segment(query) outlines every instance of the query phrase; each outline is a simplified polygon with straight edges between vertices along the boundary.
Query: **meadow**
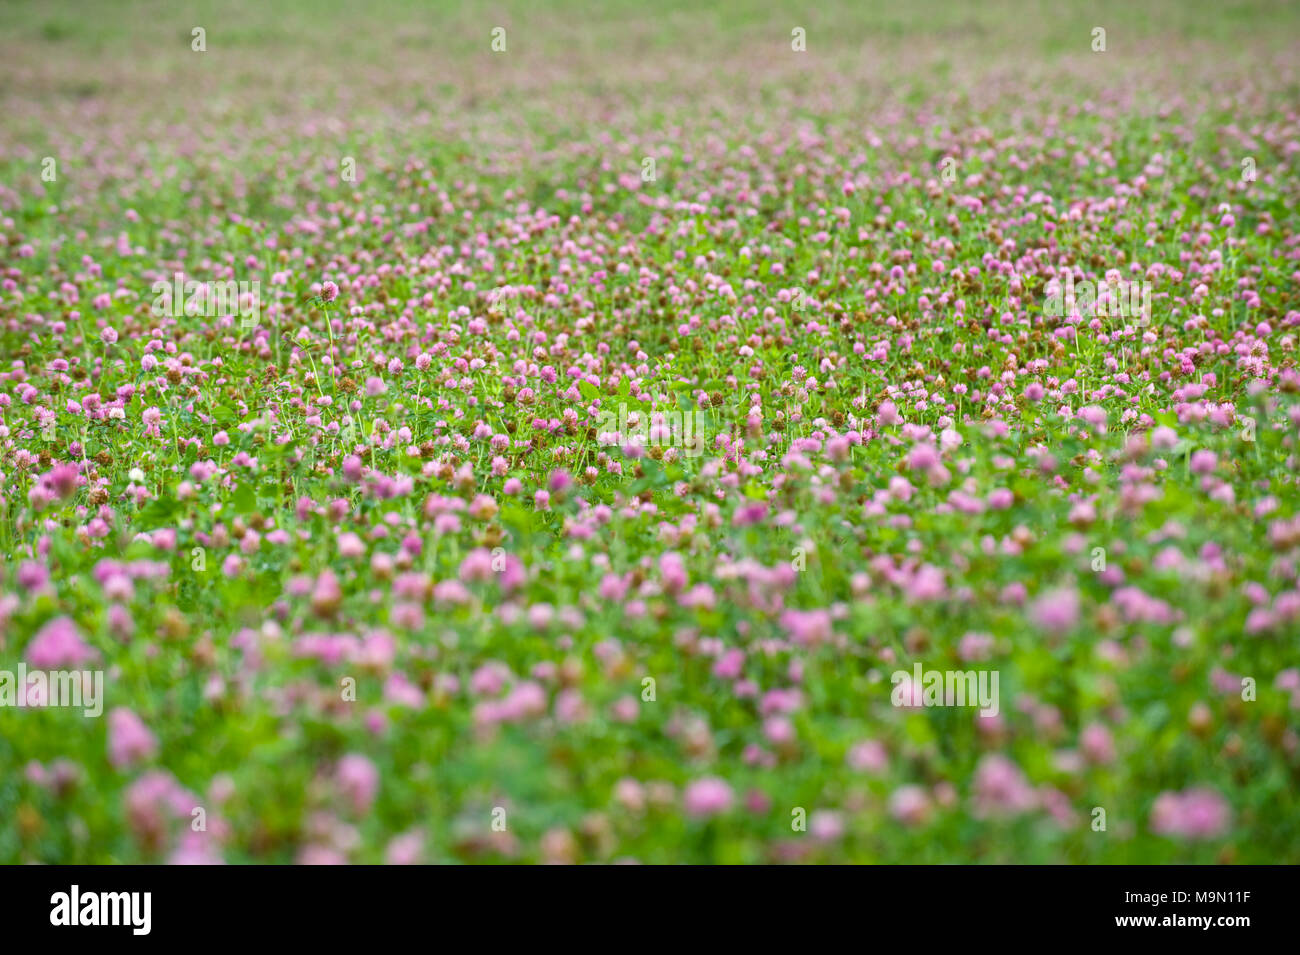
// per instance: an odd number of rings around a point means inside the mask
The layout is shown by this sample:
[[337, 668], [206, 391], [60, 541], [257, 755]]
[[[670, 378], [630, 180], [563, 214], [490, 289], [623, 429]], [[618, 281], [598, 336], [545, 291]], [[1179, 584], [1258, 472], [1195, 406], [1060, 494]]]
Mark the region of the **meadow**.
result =
[[1265, 2], [947, 3], [599, 3], [14, 1], [0, 5], [0, 863], [1300, 863], [1300, 375], [1295, 354], [1300, 318], [1300, 6]]

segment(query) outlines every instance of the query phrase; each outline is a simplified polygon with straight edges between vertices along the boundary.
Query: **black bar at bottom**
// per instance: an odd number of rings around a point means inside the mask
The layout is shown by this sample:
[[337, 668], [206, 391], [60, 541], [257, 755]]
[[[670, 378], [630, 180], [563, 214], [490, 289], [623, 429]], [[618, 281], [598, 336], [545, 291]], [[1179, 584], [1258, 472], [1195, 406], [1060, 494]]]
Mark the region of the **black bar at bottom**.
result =
[[1275, 934], [1294, 928], [1294, 870], [1287, 867], [1035, 867], [1001, 866], [881, 867], [859, 872], [840, 866], [834, 871], [705, 872], [688, 866], [657, 875], [626, 866], [598, 878], [588, 871], [536, 874], [470, 867], [287, 869], [272, 867], [25, 867], [0, 869], [0, 904], [6, 942], [79, 933], [81, 943], [94, 936], [132, 944], [154, 941], [192, 943], [369, 940], [400, 931], [427, 935], [433, 922], [444, 931], [499, 934], [514, 929], [538, 939], [553, 930], [574, 939], [611, 919], [655, 933], [693, 922], [704, 934], [743, 935], [776, 922], [813, 920], [825, 932], [837, 924], [866, 940], [878, 925], [928, 927], [961, 936], [963, 924], [985, 938], [1042, 940], [1048, 930], [1058, 939], [1128, 935], [1146, 940], [1203, 938], [1228, 943], [1262, 930]]

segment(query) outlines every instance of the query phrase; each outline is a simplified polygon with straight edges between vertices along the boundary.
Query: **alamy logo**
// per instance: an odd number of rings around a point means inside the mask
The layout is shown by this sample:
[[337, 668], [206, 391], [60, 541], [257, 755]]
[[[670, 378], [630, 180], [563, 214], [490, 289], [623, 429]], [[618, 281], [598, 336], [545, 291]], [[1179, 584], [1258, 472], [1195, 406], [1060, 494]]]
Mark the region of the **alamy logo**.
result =
[[130, 926], [136, 936], [147, 935], [151, 932], [151, 892], [98, 892], [80, 893], [78, 885], [73, 884], [69, 893], [59, 892], [51, 896], [50, 924], [54, 926]]
[[697, 410], [660, 412], [629, 411], [627, 404], [621, 403], [617, 413], [611, 410], [600, 412], [597, 426], [598, 444], [611, 445], [621, 443], [646, 447], [681, 447], [686, 457], [698, 457], [704, 452], [704, 437], [702, 432], [703, 416]]
[[891, 696], [891, 703], [896, 707], [980, 706], [980, 717], [994, 718], [999, 712], [999, 671], [952, 671], [924, 670], [921, 663], [916, 662], [912, 672], [897, 670], [891, 675], [891, 682], [894, 686]]
[[1149, 282], [1127, 282], [1118, 278], [1113, 281], [1104, 279], [1099, 283], [1083, 280], [1076, 283], [1072, 272], [1066, 269], [1064, 285], [1058, 278], [1048, 283], [1045, 313], [1050, 316], [1071, 316], [1076, 309], [1083, 315], [1091, 315], [1132, 318], [1140, 328], [1149, 325], [1151, 318], [1151, 286]]
[[155, 317], [207, 316], [211, 317], [239, 315], [242, 327], [246, 329], [258, 325], [260, 317], [260, 282], [201, 282], [193, 280], [185, 281], [184, 273], [176, 272], [171, 283], [161, 280], [153, 283], [152, 290], [155, 297], [151, 309]]
[[0, 669], [0, 707], [34, 708], [55, 707], [84, 708], [84, 717], [91, 718], [102, 716], [104, 697], [103, 691], [104, 675], [103, 670], [45, 671], [28, 671], [26, 665], [20, 661], [17, 672]]

